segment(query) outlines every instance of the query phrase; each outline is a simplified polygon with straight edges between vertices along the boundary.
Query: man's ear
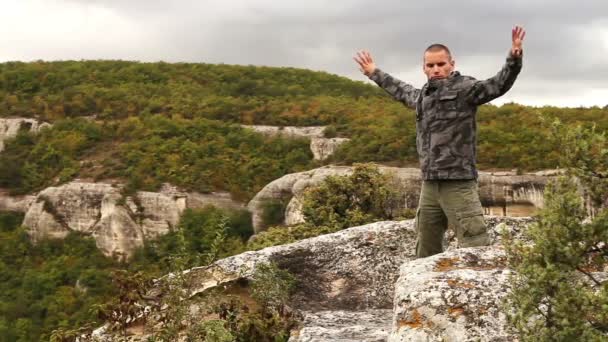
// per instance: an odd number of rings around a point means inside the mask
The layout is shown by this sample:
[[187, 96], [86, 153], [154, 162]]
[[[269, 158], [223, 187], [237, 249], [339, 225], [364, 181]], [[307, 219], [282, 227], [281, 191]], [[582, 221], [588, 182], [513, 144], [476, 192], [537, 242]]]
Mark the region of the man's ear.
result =
[[456, 60], [452, 59], [451, 58], [450, 63], [452, 66], [453, 68], [455, 65], [455, 61]]

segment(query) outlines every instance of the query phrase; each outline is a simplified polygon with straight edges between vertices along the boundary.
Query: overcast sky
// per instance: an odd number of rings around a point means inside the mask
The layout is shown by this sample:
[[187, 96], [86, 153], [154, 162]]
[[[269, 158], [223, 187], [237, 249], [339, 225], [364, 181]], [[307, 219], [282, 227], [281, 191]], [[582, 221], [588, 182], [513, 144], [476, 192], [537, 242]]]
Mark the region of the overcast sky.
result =
[[310, 0], [300, 1], [278, 0], [172, 0], [0, 0], [0, 61], [115, 59], [146, 61], [193, 62], [287, 66], [325, 71], [364, 81], [352, 57], [358, 49], [368, 49], [380, 68], [419, 87], [426, 81], [422, 72], [422, 52], [430, 43], [441, 42], [451, 47], [459, 72], [481, 79], [491, 77], [501, 68], [510, 46], [511, 27], [517, 23], [528, 30], [524, 45], [524, 68], [512, 90], [494, 103], [499, 104], [512, 101], [531, 105], [588, 106], [608, 104], [608, 0], [517, 0], [507, 1], [468, 0], [420, 1], [392, 0]]

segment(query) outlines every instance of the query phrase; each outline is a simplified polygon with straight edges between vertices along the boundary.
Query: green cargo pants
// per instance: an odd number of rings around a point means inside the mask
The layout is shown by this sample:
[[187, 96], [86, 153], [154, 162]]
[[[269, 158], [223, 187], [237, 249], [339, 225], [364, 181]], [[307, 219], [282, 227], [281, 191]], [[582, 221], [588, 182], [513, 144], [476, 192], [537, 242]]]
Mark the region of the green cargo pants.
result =
[[422, 182], [419, 204], [415, 222], [417, 234], [416, 253], [417, 257], [425, 257], [443, 252], [443, 237], [449, 222], [455, 227], [459, 247], [484, 246], [490, 244], [483, 215], [483, 210], [479, 198], [476, 180], [431, 180]]

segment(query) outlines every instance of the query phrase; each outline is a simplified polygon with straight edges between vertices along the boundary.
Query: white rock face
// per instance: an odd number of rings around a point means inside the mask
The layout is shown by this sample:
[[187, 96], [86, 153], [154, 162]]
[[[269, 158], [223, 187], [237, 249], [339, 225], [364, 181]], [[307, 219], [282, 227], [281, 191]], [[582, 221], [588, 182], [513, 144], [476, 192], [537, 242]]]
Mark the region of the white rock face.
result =
[[315, 160], [324, 160], [333, 155], [339, 146], [346, 142], [351, 140], [347, 138], [331, 138], [315, 137], [311, 139], [310, 147], [313, 154]]
[[47, 236], [55, 236], [60, 230], [62, 235], [66, 234], [71, 230], [87, 233], [92, 233], [93, 228], [101, 216], [101, 203], [105, 195], [113, 193], [118, 195], [119, 191], [108, 184], [99, 184], [74, 182], [58, 187], [50, 187], [40, 192], [26, 213], [23, 224], [29, 228], [29, 232], [34, 241]]
[[[97, 245], [104, 255], [113, 256], [120, 259], [128, 258], [135, 249], [142, 246], [146, 235], [146, 226], [138, 224], [134, 218], [133, 211], [126, 207], [118, 204], [122, 196], [116, 193], [110, 193], [103, 196], [100, 209], [101, 215], [99, 221], [92, 227], [92, 234], [95, 239]], [[153, 228], [156, 228], [155, 233], [158, 233], [158, 225], [151, 224]]]
[[24, 196], [12, 196], [8, 194], [8, 192], [0, 189], [0, 211], [26, 212], [29, 207], [33, 202], [37, 196], [28, 195]]
[[[207, 267], [193, 268], [185, 272], [194, 295], [217, 286], [226, 285], [238, 279], [251, 279], [256, 267], [262, 263], [275, 262], [280, 268], [288, 270], [297, 280], [296, 290], [290, 306], [306, 313], [306, 324], [295, 341], [379, 341], [389, 335], [391, 325], [392, 299], [399, 265], [414, 258], [415, 233], [412, 220], [378, 222], [308, 239], [285, 245], [269, 247], [258, 251], [247, 252], [220, 260]], [[145, 341], [145, 336], [134, 336], [133, 341]], [[105, 336], [106, 340], [111, 341], [113, 336]]]
[[[482, 337], [481, 341], [514, 341], [506, 330], [504, 318], [497, 307], [508, 289], [504, 287], [506, 278], [509, 271], [504, 268], [504, 253], [499, 245], [500, 239], [498, 232], [502, 230], [510, 231], [518, 239], [525, 227], [534, 222], [529, 218], [486, 217], [489, 232], [494, 246], [468, 249], [456, 249], [454, 241], [450, 241], [450, 246], [445, 253], [430, 258], [416, 259], [411, 258], [400, 267], [400, 277], [394, 286], [393, 311], [376, 307], [360, 310], [338, 310], [304, 311], [303, 327], [298, 334], [291, 337], [290, 342], [314, 341], [319, 342], [342, 341], [364, 341], [369, 342], [386, 341], [389, 335], [396, 341], [477, 341], [473, 332], [464, 332], [460, 326], [453, 327], [449, 325], [450, 319], [469, 324], [490, 322], [485, 333], [488, 338]], [[421, 331], [417, 321], [411, 322], [404, 320], [412, 298], [421, 298], [421, 303], [429, 302], [428, 306], [437, 305], [444, 310], [437, 309], [434, 317], [438, 322], [427, 323], [429, 331]], [[415, 317], [420, 319], [421, 312], [433, 312], [430, 308], [422, 307]], [[451, 307], [442, 307], [444, 298], [451, 298]], [[470, 300], [462, 306], [457, 302], [464, 299]], [[483, 272], [485, 278], [471, 272]], [[406, 244], [404, 248], [414, 248], [414, 245]], [[465, 314], [473, 315], [465, 320]], [[438, 268], [436, 260], [441, 260]], [[469, 313], [465, 310], [477, 310]], [[366, 268], [365, 264], [357, 267]], [[405, 326], [408, 330], [404, 330], [401, 326]]]
[[10, 118], [6, 119], [0, 118], [0, 152], [4, 150], [4, 141], [13, 137], [15, 137], [22, 128], [31, 132], [36, 132], [40, 131], [43, 127], [50, 127], [51, 125], [47, 123], [41, 123], [37, 120], [24, 118]]
[[[290, 342], [348, 342], [373, 342], [386, 341], [389, 336], [399, 341], [428, 341], [435, 341], [435, 335], [450, 338], [467, 337], [459, 325], [451, 326], [453, 319], [468, 329], [469, 320], [477, 321], [468, 315], [478, 314], [480, 322], [489, 322], [495, 330], [491, 337], [509, 336], [504, 331], [502, 316], [490, 305], [498, 303], [506, 290], [502, 291], [502, 282], [508, 271], [504, 270], [504, 256], [500, 247], [483, 247], [476, 249], [455, 249], [453, 241], [447, 252], [430, 258], [414, 259], [415, 233], [412, 220], [377, 222], [280, 246], [247, 252], [217, 261], [208, 267], [199, 267], [185, 271], [194, 295], [218, 286], [225, 286], [239, 279], [251, 279], [257, 265], [272, 261], [295, 276], [298, 282], [290, 306], [303, 315], [302, 328], [291, 335]], [[518, 236], [532, 220], [527, 218], [488, 217], [487, 222], [493, 243], [499, 242], [497, 231], [504, 229]], [[426, 331], [415, 321], [411, 324], [407, 321], [409, 296], [413, 303], [422, 303], [414, 317], [421, 320], [422, 313], [429, 314], [435, 309], [437, 322], [444, 328]], [[409, 323], [412, 327], [411, 332], [400, 327]], [[134, 341], [145, 340], [145, 336], [133, 336]], [[457, 301], [467, 299], [466, 305], [460, 307]], [[451, 298], [446, 308], [442, 298]], [[412, 286], [412, 292], [405, 286]]]
[[338, 232], [300, 241], [290, 244], [270, 247], [257, 251], [246, 252], [235, 256], [220, 260], [208, 267], [194, 268], [189, 271], [196, 293], [238, 278], [250, 278], [259, 263], [276, 262], [279, 267], [290, 271], [299, 281], [298, 291], [293, 298], [295, 305], [301, 310], [355, 310], [367, 308], [391, 309], [392, 305], [393, 287], [399, 265], [414, 258], [415, 233], [412, 220], [407, 221], [384, 221], [347, 229]]
[[[290, 225], [303, 222], [304, 218], [302, 214], [300, 198], [306, 188], [319, 184], [328, 176], [342, 176], [352, 174], [353, 168], [349, 166], [335, 166], [331, 165], [307, 171], [286, 175], [270, 183], [254, 196], [247, 206], [252, 213], [254, 229], [256, 233], [268, 228], [263, 226], [262, 217], [265, 202], [276, 200], [288, 202], [285, 212], [284, 223]], [[516, 205], [525, 205], [537, 208], [543, 208], [544, 186], [551, 177], [534, 174], [519, 175], [496, 175], [492, 173], [480, 172], [479, 181], [479, 192], [482, 205], [487, 208], [488, 213], [492, 213], [488, 208], [497, 207], [501, 209], [497, 214], [509, 214], [510, 207]], [[394, 185], [403, 196], [401, 203], [406, 208], [417, 208], [421, 182], [419, 169], [379, 166], [380, 172], [390, 175], [395, 183]], [[403, 208], [395, 208], [396, 211]]]
[[388, 342], [409, 341], [415, 342], [438, 341], [454, 342], [469, 341], [516, 341], [516, 337], [509, 332], [504, 311], [500, 306], [503, 299], [509, 292], [508, 277], [511, 271], [506, 268], [506, 258], [503, 248], [496, 246], [452, 250], [430, 257], [407, 262], [401, 267], [399, 279], [395, 287], [393, 318], [393, 326]]
[[[194, 295], [218, 286], [226, 286], [240, 279], [251, 279], [256, 267], [262, 263], [272, 262], [294, 274], [297, 284], [289, 306], [303, 315], [302, 328], [290, 337], [290, 342], [374, 342], [385, 341], [390, 337], [392, 341], [475, 341], [477, 336], [483, 341], [513, 341], [506, 330], [504, 318], [497, 308], [507, 290], [504, 282], [508, 274], [504, 262], [504, 253], [499, 245], [466, 249], [455, 249], [453, 240], [447, 252], [428, 258], [414, 259], [415, 233], [412, 220], [377, 222], [280, 246], [269, 247], [258, 251], [251, 251], [220, 260], [207, 267], [197, 267], [184, 272]], [[501, 230], [510, 231], [516, 237], [533, 221], [529, 218], [486, 217], [493, 244], [500, 242], [497, 232]], [[146, 335], [131, 337], [133, 341], [146, 341]], [[162, 296], [157, 288], [150, 292]], [[103, 335], [110, 342], [112, 335]], [[98, 334], [104, 334], [102, 327]]]
[[34, 243], [42, 238], [63, 238], [69, 234], [70, 228], [63, 222], [59, 222], [63, 219], [56, 219], [55, 216], [45, 209], [45, 202], [42, 200], [38, 201], [35, 201], [29, 208], [24, 219], [22, 225], [28, 227], [28, 232]]
[[382, 309], [371, 309], [364, 311], [331, 311], [309, 312], [304, 313], [303, 327], [297, 334], [290, 337], [289, 342], [308, 342], [329, 341], [352, 342], [385, 342], [391, 328], [392, 310]]
[[[152, 239], [165, 234], [174, 229], [178, 223], [181, 215], [186, 208], [187, 204], [187, 197], [183, 194], [172, 194], [149, 192], [138, 192], [136, 198], [130, 198], [127, 202], [128, 207], [140, 218], [141, 224], [144, 228], [143, 232], [146, 239]], [[140, 203], [135, 203], [136, 199]]]
[[347, 138], [324, 138], [324, 131], [327, 126], [304, 126], [300, 127], [292, 126], [287, 126], [281, 127], [277, 126], [255, 125], [241, 125], [242, 127], [250, 129], [262, 134], [288, 137], [311, 138], [310, 148], [315, 160], [324, 160], [333, 154], [340, 145], [350, 140]]
[[143, 245], [143, 234], [148, 227], [137, 223], [136, 215], [127, 208], [118, 204], [121, 198], [119, 191], [106, 184], [70, 183], [67, 187], [49, 188], [41, 193], [27, 211], [24, 220], [23, 225], [29, 228], [28, 232], [34, 242], [44, 238], [63, 238], [72, 231], [78, 231], [91, 236], [95, 239], [97, 247], [106, 255], [122, 259], [128, 258], [133, 250]]
[[298, 127], [294, 126], [279, 126], [257, 125], [241, 125], [242, 127], [250, 129], [255, 131], [259, 133], [270, 135], [282, 135], [286, 137], [303, 137], [307, 138], [318, 137], [322, 137], [326, 126], [302, 126]]
[[[122, 259], [130, 257], [134, 249], [143, 245], [144, 239], [152, 239], [169, 232], [177, 226], [181, 215], [186, 208], [198, 208], [208, 205], [216, 205], [220, 207], [245, 208], [242, 204], [232, 202], [222, 194], [215, 200], [212, 194], [204, 195], [195, 193], [190, 195], [166, 185], [159, 193], [149, 192], [139, 192], [133, 197], [122, 198], [120, 187], [102, 183], [89, 183], [76, 181], [57, 187], [50, 187], [42, 191], [36, 196], [30, 196], [19, 201], [11, 201], [9, 196], [4, 197], [0, 196], [0, 207], [14, 207], [26, 212], [23, 225], [29, 228], [28, 232], [35, 242], [45, 237], [63, 238], [71, 231], [76, 231], [93, 236], [98, 246], [104, 254]], [[188, 201], [191, 196], [193, 201]]]

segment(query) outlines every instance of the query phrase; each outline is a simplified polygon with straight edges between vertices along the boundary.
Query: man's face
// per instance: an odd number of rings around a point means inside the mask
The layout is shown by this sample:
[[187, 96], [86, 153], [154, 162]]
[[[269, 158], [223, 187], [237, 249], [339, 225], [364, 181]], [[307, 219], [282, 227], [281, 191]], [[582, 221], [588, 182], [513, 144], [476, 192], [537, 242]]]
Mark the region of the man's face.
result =
[[440, 50], [438, 51], [429, 51], [425, 52], [424, 57], [424, 63], [423, 68], [424, 72], [429, 80], [434, 79], [442, 79], [447, 78], [454, 69], [455, 64], [450, 55], [444, 50]]

